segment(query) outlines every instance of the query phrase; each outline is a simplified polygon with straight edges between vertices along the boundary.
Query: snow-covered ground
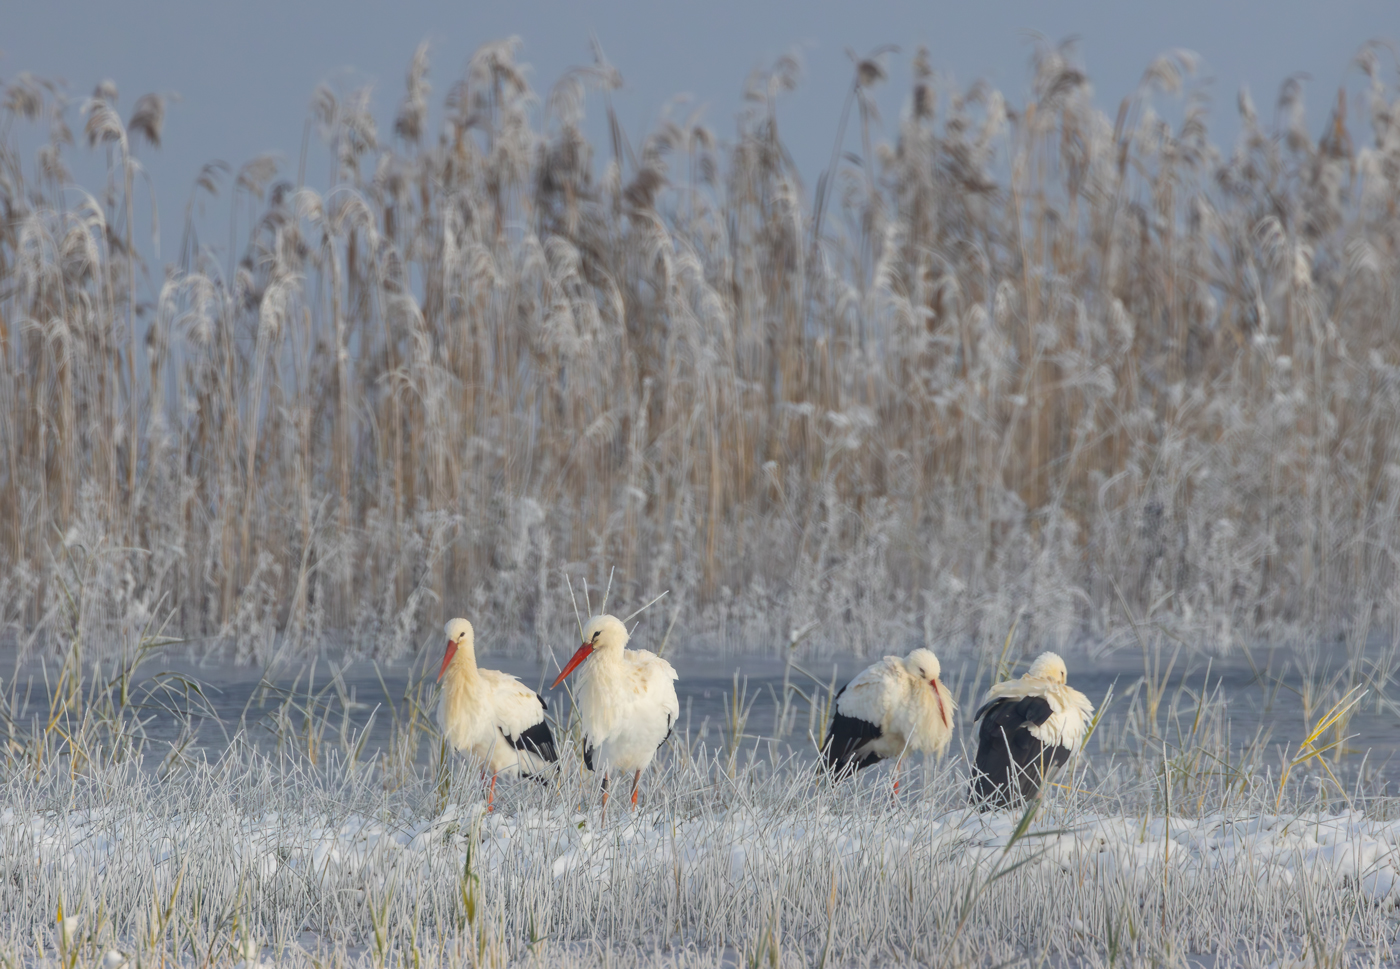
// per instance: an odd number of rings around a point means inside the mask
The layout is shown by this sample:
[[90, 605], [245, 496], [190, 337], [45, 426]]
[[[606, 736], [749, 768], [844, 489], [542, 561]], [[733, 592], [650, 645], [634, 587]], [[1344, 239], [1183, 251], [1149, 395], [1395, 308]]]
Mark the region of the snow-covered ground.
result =
[[[0, 809], [0, 823], [11, 860], [29, 854], [37, 871], [57, 874], [61, 870], [105, 871], [125, 858], [145, 854], [157, 866], [200, 846], [214, 825], [224, 830], [231, 856], [256, 884], [268, 884], [284, 869], [322, 888], [352, 882], [365, 886], [432, 875], [446, 858], [458, 869], [475, 859], [474, 871], [485, 876], [544, 861], [555, 879], [577, 874], [605, 880], [615, 867], [634, 874], [686, 871], [681, 890], [701, 890], [703, 878], [719, 872], [732, 886], [761, 875], [776, 855], [811, 856], [896, 866], [910, 853], [958, 853], [952, 864], [963, 873], [995, 864], [1006, 852], [1020, 814], [939, 811], [930, 803], [914, 804], [886, 816], [853, 817], [829, 811], [773, 817], [740, 806], [709, 817], [679, 819], [629, 813], [600, 831], [583, 812], [539, 809], [487, 814], [479, 801], [464, 808], [454, 804], [435, 817], [388, 819], [360, 816], [336, 820], [270, 812], [251, 817], [198, 814], [155, 821], [125, 816], [119, 808], [19, 816], [13, 808]], [[1079, 815], [1053, 818], [1058, 827], [1048, 834], [1036, 829], [1012, 847], [1011, 860], [1086, 875], [1130, 877], [1155, 868], [1171, 877], [1191, 879], [1248, 866], [1264, 878], [1291, 886], [1301, 873], [1351, 884], [1369, 902], [1388, 902], [1400, 894], [1400, 820], [1380, 820], [1352, 810], [1333, 815], [1213, 814], [1198, 818]]]
[[724, 760], [677, 755], [645, 781], [642, 807], [634, 814], [616, 800], [601, 823], [590, 779], [571, 767], [555, 785], [513, 784], [485, 814], [474, 771], [461, 764], [452, 776], [426, 772], [391, 792], [381, 772], [239, 755], [160, 778], [127, 764], [72, 779], [59, 770], [8, 776], [0, 819], [0, 949], [11, 962], [36, 964], [70, 955], [87, 965], [177, 955], [187, 965], [238, 961], [255, 948], [264, 962], [393, 964], [622, 963], [813, 965], [1018, 961], [1092, 965], [1117, 961], [1265, 965], [1332, 959], [1369, 965], [1395, 962], [1400, 876], [1400, 803], [1387, 799], [1345, 806], [1301, 803], [1303, 784], [1272, 810], [1277, 790], [1260, 784], [1213, 808], [1178, 802], [1167, 815], [1146, 788], [1105, 795], [1081, 791], [1069, 776], [1017, 836], [1020, 813], [979, 813], [966, 807], [959, 767], [932, 767], [897, 799], [881, 773], [832, 788], [796, 762], [750, 763], [729, 776]]

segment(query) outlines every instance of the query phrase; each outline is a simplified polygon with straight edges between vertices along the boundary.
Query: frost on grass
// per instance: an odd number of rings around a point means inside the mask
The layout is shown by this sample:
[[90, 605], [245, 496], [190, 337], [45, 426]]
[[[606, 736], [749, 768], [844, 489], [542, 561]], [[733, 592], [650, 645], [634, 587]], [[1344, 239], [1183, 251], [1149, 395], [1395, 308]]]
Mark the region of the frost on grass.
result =
[[[0, 954], [20, 964], [87, 965], [111, 952], [145, 966], [269, 961], [295, 965], [865, 965], [1139, 964], [1199, 956], [1222, 966], [1257, 966], [1289, 959], [1394, 963], [1400, 911], [1400, 804], [1389, 781], [1345, 747], [1360, 687], [1311, 708], [1315, 724], [1299, 744], [1281, 752], [1263, 730], [1244, 746], [1231, 741], [1232, 695], [1165, 688], [1169, 672], [1103, 698], [1088, 746], [1044, 786], [1045, 799], [1028, 812], [980, 812], [968, 805], [967, 751], [903, 769], [899, 790], [881, 767], [835, 783], [816, 767], [821, 736], [805, 737], [794, 715], [805, 700], [817, 732], [828, 722], [834, 693], [772, 695], [774, 736], [755, 735], [755, 702], [737, 677], [721, 722], [683, 720], [643, 777], [638, 811], [619, 798], [600, 812], [598, 777], [582, 768], [578, 714], [561, 701], [550, 708], [562, 769], [545, 783], [501, 780], [489, 813], [480, 765], [453, 753], [431, 723], [433, 659], [388, 707], [379, 737], [330, 700], [324, 678], [275, 688], [270, 710], [250, 701], [237, 722], [217, 722], [199, 747], [192, 722], [215, 717], [198, 683], [171, 698], [167, 672], [149, 673], [136, 659], [128, 668], [66, 663], [33, 706], [0, 698]], [[174, 740], [160, 741], [150, 719], [160, 700], [187, 721]], [[966, 701], [954, 729], [965, 742], [976, 734]], [[962, 699], [981, 693], [978, 678], [956, 687]], [[1337, 684], [1309, 683], [1317, 698], [1337, 693]]]
[[[658, 636], [773, 645], [815, 619], [825, 643], [868, 653], [921, 635], [998, 643], [1017, 610], [1034, 639], [1115, 635], [1128, 609], [1208, 648], [1395, 629], [1400, 600], [1400, 341], [1400, 120], [1393, 61], [1378, 44], [1362, 49], [1335, 108], [1307, 113], [1301, 82], [1290, 78], [1273, 112], [1240, 95], [1238, 138], [1214, 144], [1195, 57], [1175, 51], [1155, 61], [1125, 100], [1098, 103], [1072, 47], [1038, 47], [1025, 100], [951, 83], [921, 51], [908, 61], [887, 49], [859, 61], [831, 171], [803, 186], [777, 132], [800, 66], [790, 57], [749, 78], [747, 107], [730, 131], [674, 115], [595, 147], [581, 126], [622, 78], [602, 57], [536, 93], [511, 40], [482, 46], [459, 79], [435, 78], [426, 48], [415, 53], [394, 119], [370, 114], [368, 92], [314, 92], [309, 154], [284, 170], [275, 155], [203, 167], [185, 213], [163, 213], [162, 250], [133, 235], [148, 209], [140, 159], [169, 131], [160, 98], [140, 98], [124, 124], [113, 83], [82, 97], [26, 74], [7, 82], [0, 110], [0, 621], [27, 643], [114, 642], [156, 620], [169, 632], [234, 645], [245, 660], [334, 642], [377, 657], [401, 653], [448, 614], [488, 615], [504, 642], [539, 643], [569, 622], [565, 581], [619, 570], [623, 608], [670, 588], [669, 606], [644, 618]], [[69, 191], [66, 159], [74, 150], [103, 152], [110, 176], [88, 193]], [[905, 110], [882, 126], [870, 90], [903, 79], [911, 66]]]
[[833, 787], [815, 780], [808, 761], [750, 762], [732, 778], [697, 745], [675, 750], [635, 813], [616, 811], [600, 825], [593, 786], [573, 770], [554, 788], [521, 783], [499, 792], [497, 812], [486, 815], [474, 767], [459, 769], [447, 789], [430, 770], [402, 789], [387, 791], [378, 772], [234, 753], [161, 779], [128, 764], [74, 778], [66, 769], [26, 770], [6, 777], [0, 820], [0, 948], [27, 964], [50, 963], [64, 951], [88, 964], [112, 950], [149, 964], [157, 958], [231, 963], [254, 946], [264, 959], [288, 964], [567, 965], [599, 963], [812, 965], [993, 964], [1026, 959], [1075, 966], [1209, 956], [1218, 965], [1261, 965], [1288, 959], [1341, 956], [1358, 964], [1393, 960], [1400, 877], [1400, 819], [1394, 801], [1373, 802], [1365, 810], [1292, 800], [1279, 813], [1260, 787], [1218, 805], [1163, 816], [1146, 789], [1108, 785], [1085, 797], [1069, 777], [1019, 834], [1020, 813], [979, 813], [965, 805], [966, 777], [957, 769], [929, 767], [919, 788], [893, 799], [887, 777]]

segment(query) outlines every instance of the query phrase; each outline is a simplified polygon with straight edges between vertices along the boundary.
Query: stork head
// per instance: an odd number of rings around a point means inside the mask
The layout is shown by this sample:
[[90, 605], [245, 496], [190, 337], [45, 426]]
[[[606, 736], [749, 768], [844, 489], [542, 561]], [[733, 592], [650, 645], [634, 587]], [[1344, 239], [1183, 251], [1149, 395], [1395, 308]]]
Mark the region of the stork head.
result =
[[445, 625], [445, 632], [448, 640], [444, 658], [438, 677], [440, 681], [459, 648], [464, 645], [471, 651], [474, 644], [474, 632], [470, 622], [462, 618], [454, 618]]
[[937, 706], [939, 717], [944, 727], [951, 729], [951, 720], [949, 707], [952, 703], [950, 695], [945, 703], [945, 694], [948, 690], [940, 683], [941, 667], [940, 661], [932, 651], [924, 648], [918, 648], [909, 653], [903, 662], [909, 674], [928, 684], [932, 691]]
[[1038, 680], [1052, 683], [1065, 684], [1067, 680], [1067, 670], [1063, 659], [1056, 653], [1047, 650], [1038, 656], [1024, 675], [1024, 678]]
[[584, 628], [582, 644], [568, 662], [550, 688], [557, 687], [563, 680], [597, 650], [619, 651], [624, 648], [629, 638], [626, 628], [620, 620], [611, 615], [599, 615], [591, 618]]
[[904, 661], [906, 668], [911, 675], [932, 684], [941, 674], [941, 663], [931, 650], [920, 648], [910, 652]]
[[625, 647], [630, 637], [624, 624], [613, 615], [598, 615], [591, 618], [584, 628], [584, 642], [590, 644], [596, 649], [620, 649]]

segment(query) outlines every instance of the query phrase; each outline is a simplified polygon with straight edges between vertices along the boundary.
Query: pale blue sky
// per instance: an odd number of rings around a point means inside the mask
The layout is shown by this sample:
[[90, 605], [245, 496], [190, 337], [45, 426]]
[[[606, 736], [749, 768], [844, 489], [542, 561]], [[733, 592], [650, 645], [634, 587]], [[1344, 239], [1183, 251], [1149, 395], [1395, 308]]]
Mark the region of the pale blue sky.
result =
[[1264, 117], [1269, 118], [1280, 83], [1291, 73], [1306, 72], [1311, 124], [1320, 125], [1358, 47], [1372, 37], [1400, 40], [1400, 3], [1395, 0], [1160, 0], [1150, 4], [1089, 0], [1053, 4], [1023, 0], [948, 3], [712, 0], [702, 4], [665, 2], [565, 3], [554, 0], [389, 3], [372, 0], [261, 0], [214, 4], [166, 0], [10, 2], [0, 37], [0, 80], [24, 70], [64, 80], [79, 99], [104, 77], [117, 81], [123, 117], [139, 95], [150, 90], [180, 95], [168, 112], [163, 150], [140, 149], [157, 186], [169, 240], [193, 178], [202, 162], [219, 157], [236, 165], [263, 151], [276, 150], [295, 166], [309, 97], [319, 81], [375, 82], [381, 131], [388, 133], [411, 53], [422, 39], [431, 41], [435, 106], [480, 42], [513, 34], [522, 37], [521, 60], [533, 66], [532, 83], [542, 93], [565, 68], [589, 61], [589, 35], [595, 33], [627, 82], [615, 103], [634, 140], [673, 95], [687, 94], [708, 107], [708, 121], [722, 138], [732, 133], [742, 83], [748, 71], [798, 47], [806, 60], [803, 85], [780, 108], [783, 137], [810, 183], [827, 159], [851, 68], [844, 51], [898, 43], [883, 98], [888, 123], [907, 92], [910, 60], [920, 43], [929, 46], [936, 69], [963, 84], [985, 77], [1018, 103], [1028, 87], [1029, 30], [1056, 40], [1075, 34], [1101, 103], [1110, 114], [1156, 54], [1177, 46], [1198, 52], [1212, 87], [1218, 133], [1233, 134], [1235, 93], [1247, 82]]

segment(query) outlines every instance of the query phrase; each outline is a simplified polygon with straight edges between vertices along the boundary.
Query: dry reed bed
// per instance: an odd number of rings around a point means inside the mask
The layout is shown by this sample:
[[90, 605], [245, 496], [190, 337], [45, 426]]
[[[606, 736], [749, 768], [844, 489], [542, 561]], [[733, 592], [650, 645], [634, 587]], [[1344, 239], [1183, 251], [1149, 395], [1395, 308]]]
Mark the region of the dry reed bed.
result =
[[[1021, 605], [1032, 637], [1113, 636], [1127, 609], [1215, 649], [1245, 637], [1307, 640], [1397, 626], [1400, 537], [1400, 107], [1391, 57], [1368, 46], [1325, 125], [1308, 124], [1299, 81], [1285, 85], [1270, 126], [1243, 96], [1236, 144], [1213, 146], [1189, 54], [1163, 56], [1112, 116], [1101, 112], [1071, 49], [1041, 47], [1026, 101], [942, 81], [919, 52], [904, 113], [881, 129], [870, 92], [885, 79], [887, 52], [857, 64], [830, 169], [810, 196], [778, 138], [782, 96], [797, 80], [793, 61], [748, 78], [746, 107], [728, 141], [696, 120], [663, 118], [634, 147], [608, 112], [613, 144], [596, 153], [581, 129], [585, 101], [607, 107], [621, 76], [605, 60], [566, 75], [541, 99], [523, 80], [513, 41], [484, 45], [432, 115], [426, 49], [416, 54], [391, 128], [369, 115], [366, 92], [316, 91], [307, 128], [321, 146], [285, 173], [272, 157], [200, 172], [174, 263], [143, 264], [132, 213], [146, 204], [138, 156], [160, 140], [164, 102], [143, 97], [124, 124], [110, 84], [80, 103], [27, 75], [9, 81], [0, 117], [0, 618], [22, 633], [122, 639], [169, 612], [172, 632], [234, 642], [260, 655], [277, 635], [299, 648], [346, 629], [355, 648], [394, 655], [447, 612], [487, 616], [503, 635], [537, 642], [565, 619], [563, 576], [619, 574], [621, 601], [673, 590], [651, 627], [757, 645], [819, 618], [819, 635], [860, 651], [922, 636], [998, 640]], [[108, 164], [108, 180], [88, 194], [66, 184], [71, 123]], [[207, 234], [194, 212], [218, 194], [230, 215]], [[21, 156], [21, 133], [49, 134], [35, 158]]]

